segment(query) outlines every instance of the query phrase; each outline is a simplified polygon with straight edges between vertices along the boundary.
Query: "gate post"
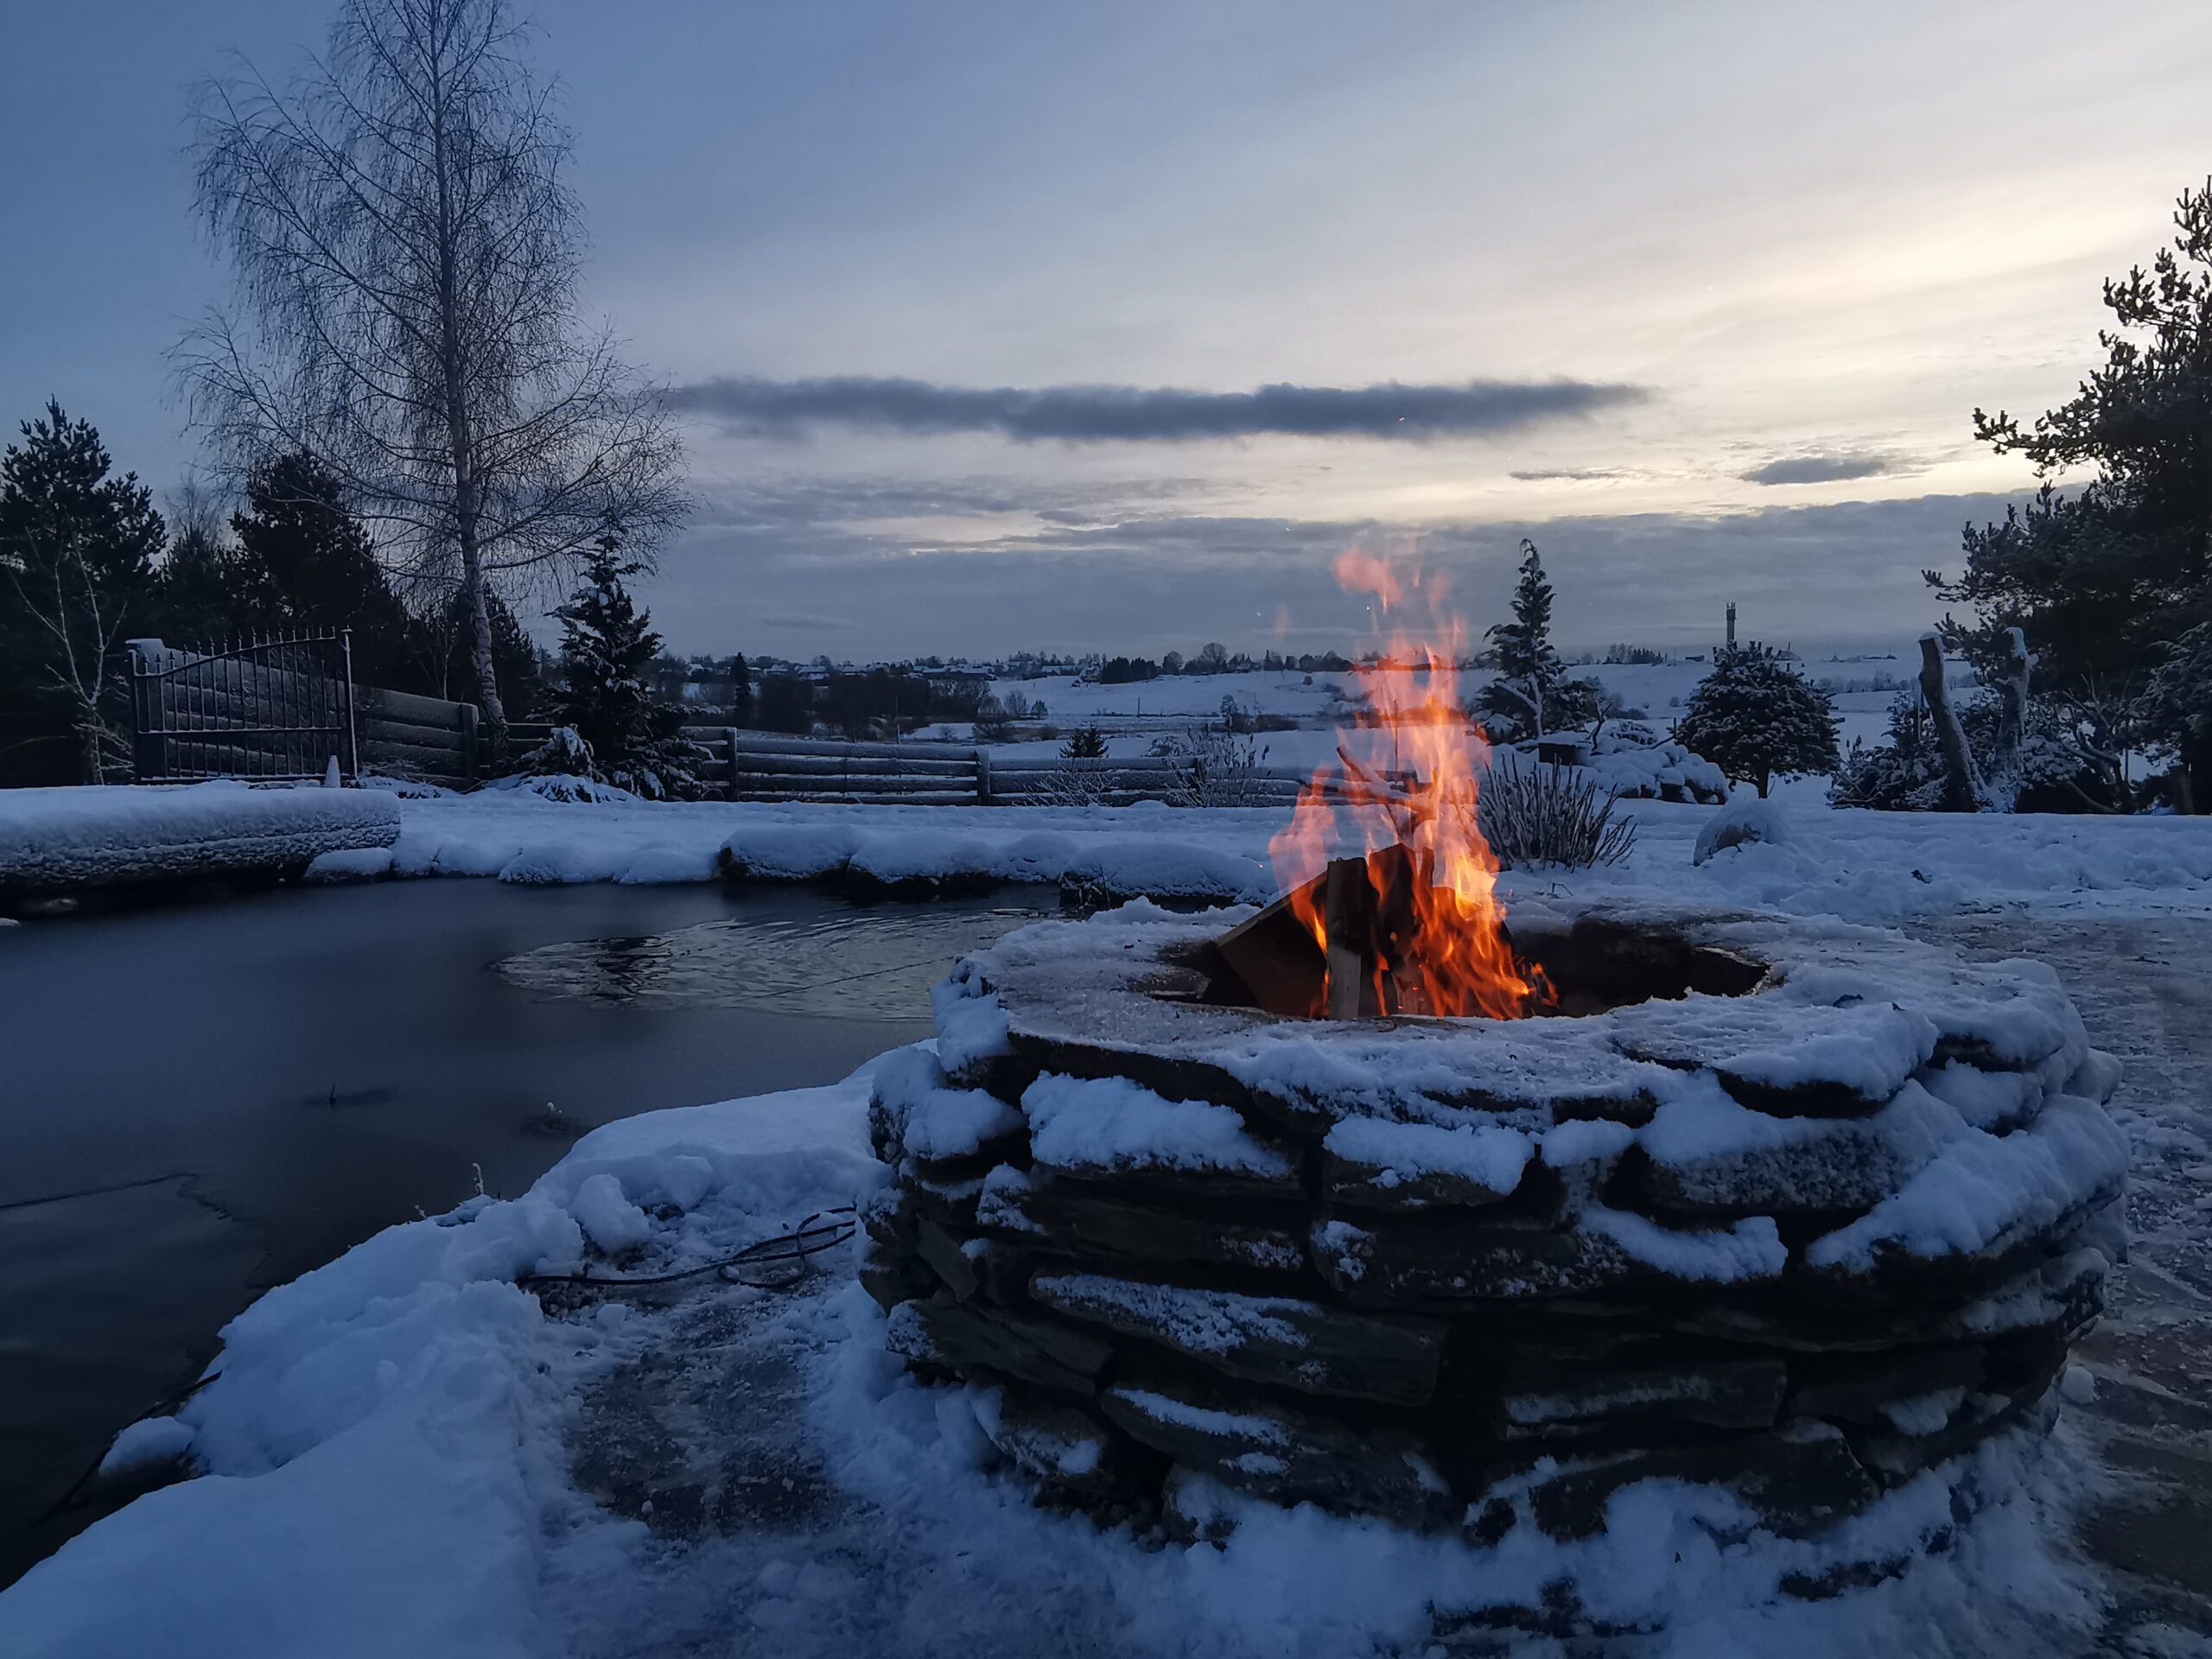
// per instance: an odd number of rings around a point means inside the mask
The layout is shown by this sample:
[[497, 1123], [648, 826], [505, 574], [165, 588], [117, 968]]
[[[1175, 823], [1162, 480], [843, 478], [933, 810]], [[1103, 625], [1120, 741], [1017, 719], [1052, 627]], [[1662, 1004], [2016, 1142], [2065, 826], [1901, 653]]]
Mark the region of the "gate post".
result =
[[359, 751], [351, 652], [351, 629], [340, 629], [341, 667], [340, 686], [344, 702], [346, 752], [344, 774], [348, 780], [358, 785], [359, 779]]
[[[150, 638], [126, 640], [131, 695], [130, 704], [133, 726], [132, 766], [133, 781], [145, 781], [162, 774], [162, 721], [158, 705], [161, 681], [154, 677], [155, 671], [151, 658], [166, 649], [162, 639]], [[155, 706], [149, 708], [149, 696]]]

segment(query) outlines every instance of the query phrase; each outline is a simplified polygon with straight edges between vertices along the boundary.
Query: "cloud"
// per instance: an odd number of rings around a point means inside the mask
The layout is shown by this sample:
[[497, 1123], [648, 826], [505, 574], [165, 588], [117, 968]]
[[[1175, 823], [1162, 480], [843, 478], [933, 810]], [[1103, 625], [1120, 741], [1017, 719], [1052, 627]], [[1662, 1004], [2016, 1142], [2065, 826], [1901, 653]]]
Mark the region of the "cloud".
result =
[[1508, 474], [1512, 480], [1523, 482], [1604, 482], [1626, 480], [1647, 476], [1638, 470], [1624, 468], [1585, 468], [1575, 469], [1514, 470]]
[[1649, 396], [1642, 387], [1561, 379], [1545, 382], [1471, 381], [1460, 385], [1409, 385], [1395, 383], [1347, 388], [1274, 385], [1247, 392], [1215, 392], [1106, 385], [1066, 385], [1036, 389], [952, 387], [913, 379], [853, 377], [776, 381], [747, 377], [720, 377], [675, 388], [671, 396], [674, 408], [710, 418], [738, 435], [789, 437], [829, 424], [916, 435], [993, 431], [1017, 442], [1174, 442], [1271, 435], [1420, 441], [1507, 432], [1555, 419], [1582, 416]]
[[1838, 452], [1778, 458], [1739, 474], [1744, 480], [1766, 486], [1843, 481], [1891, 474], [1915, 469], [1906, 458], [1876, 453]]
[[800, 612], [779, 612], [761, 614], [756, 620], [760, 626], [772, 628], [811, 631], [845, 631], [858, 627], [861, 624], [851, 618]]
[[[835, 488], [825, 480], [789, 496], [771, 482], [747, 511], [741, 486], [717, 491], [721, 508], [668, 549], [650, 595], [655, 623], [678, 651], [792, 650], [793, 635], [772, 631], [835, 604], [853, 619], [828, 648], [860, 657], [1004, 652], [1016, 648], [1187, 653], [1212, 638], [1255, 652], [1276, 643], [1276, 615], [1287, 607], [1300, 649], [1361, 649], [1373, 626], [1363, 601], [1339, 589], [1332, 566], [1345, 547], [1403, 548], [1451, 578], [1453, 600], [1475, 631], [1507, 613], [1522, 535], [1536, 539], [1557, 591], [1556, 637], [1570, 651], [1623, 640], [1696, 651], [1720, 637], [1726, 601], [1737, 601], [1750, 636], [1803, 648], [1910, 651], [1933, 614], [1921, 570], [1955, 556], [1961, 524], [1999, 517], [2008, 497], [1993, 494], [1768, 508], [1733, 514], [1650, 513], [1410, 527], [1367, 520], [1298, 521], [1141, 506], [1116, 514], [1103, 499], [1080, 525], [1039, 520], [982, 543], [884, 532], [835, 509]], [[849, 480], [850, 499], [879, 506], [902, 498], [905, 486]], [[956, 499], [1007, 499], [982, 480], [951, 491]]]

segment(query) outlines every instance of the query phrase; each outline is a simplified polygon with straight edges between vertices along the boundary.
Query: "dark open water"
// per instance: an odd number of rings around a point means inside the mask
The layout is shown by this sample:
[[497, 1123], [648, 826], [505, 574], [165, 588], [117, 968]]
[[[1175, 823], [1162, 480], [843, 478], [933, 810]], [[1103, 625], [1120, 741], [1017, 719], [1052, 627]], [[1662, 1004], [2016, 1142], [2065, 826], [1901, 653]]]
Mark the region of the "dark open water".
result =
[[191, 1382], [217, 1351], [216, 1332], [263, 1288], [298, 1275], [387, 1224], [449, 1208], [476, 1189], [517, 1195], [593, 1125], [645, 1110], [833, 1081], [884, 1048], [929, 1034], [929, 988], [955, 957], [1020, 923], [1028, 913], [988, 903], [859, 907], [809, 891], [731, 893], [717, 887], [523, 888], [489, 881], [440, 880], [264, 893], [223, 904], [0, 927], [0, 1586], [10, 1582], [97, 1513], [48, 1514], [118, 1428]]

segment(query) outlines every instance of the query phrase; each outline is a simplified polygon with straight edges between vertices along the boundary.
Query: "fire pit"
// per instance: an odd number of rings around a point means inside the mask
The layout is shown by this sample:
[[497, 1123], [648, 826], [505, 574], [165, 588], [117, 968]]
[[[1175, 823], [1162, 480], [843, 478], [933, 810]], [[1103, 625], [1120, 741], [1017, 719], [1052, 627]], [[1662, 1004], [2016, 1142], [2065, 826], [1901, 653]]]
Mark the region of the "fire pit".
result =
[[1835, 922], [1637, 908], [1516, 906], [1501, 941], [1527, 982], [1525, 1018], [1306, 1017], [1330, 999], [1309, 955], [1258, 948], [1269, 933], [1317, 951], [1290, 904], [1232, 925], [1137, 906], [1085, 921], [1039, 924], [963, 963], [939, 997], [939, 1054], [906, 1053], [881, 1074], [871, 1122], [877, 1152], [898, 1173], [868, 1213], [868, 1287], [889, 1312], [889, 1343], [922, 1374], [995, 1388], [995, 1439], [1006, 1459], [1058, 1499], [1200, 1520], [1205, 1483], [1493, 1540], [1522, 1520], [1562, 1539], [1601, 1529], [1612, 1491], [1654, 1477], [1727, 1487], [1771, 1530], [1815, 1533], [2004, 1429], [2037, 1421], [2072, 1339], [2099, 1311], [2126, 1147], [2101, 1105], [2118, 1079], [2049, 970], [2031, 963], [1974, 966], [1946, 951]]
[[[925, 1376], [986, 1385], [985, 1425], [1003, 1457], [1053, 1499], [1205, 1534], [1226, 1489], [1497, 1542], [1523, 1525], [1566, 1541], [1602, 1530], [1616, 1491], [1655, 1478], [1732, 1492], [1745, 1531], [1818, 1535], [1918, 1478], [1961, 1482], [1967, 1452], [1999, 1433], [2039, 1425], [2071, 1341], [2100, 1312], [2127, 1147], [2103, 1107], [2119, 1077], [2045, 967], [1970, 964], [1955, 953], [1831, 920], [1623, 906], [1501, 904], [1478, 802], [1488, 752], [1455, 692], [1465, 632], [1451, 623], [1440, 649], [1395, 639], [1380, 659], [1421, 671], [1371, 674], [1365, 714], [1272, 846], [1286, 897], [1224, 925], [1143, 906], [1024, 930], [962, 963], [939, 995], [938, 1053], [906, 1052], [880, 1071], [870, 1122], [876, 1152], [897, 1173], [867, 1212], [866, 1285], [887, 1312], [887, 1342]], [[1355, 554], [1338, 570], [1389, 607], [1420, 585]], [[1892, 1555], [1795, 1585], [1814, 1595], [1903, 1567]], [[1529, 1617], [1573, 1627], [1554, 1605]]]

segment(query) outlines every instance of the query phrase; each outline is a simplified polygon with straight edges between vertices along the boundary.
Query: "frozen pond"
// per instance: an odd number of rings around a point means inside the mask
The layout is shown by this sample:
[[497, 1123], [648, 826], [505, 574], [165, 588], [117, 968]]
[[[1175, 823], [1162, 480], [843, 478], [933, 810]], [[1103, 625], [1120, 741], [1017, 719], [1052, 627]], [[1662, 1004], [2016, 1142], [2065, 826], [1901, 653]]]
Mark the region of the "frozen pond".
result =
[[264, 1287], [295, 1277], [390, 1223], [442, 1211], [477, 1190], [519, 1193], [588, 1128], [639, 1111], [832, 1081], [882, 1049], [930, 1034], [928, 990], [953, 957], [1032, 914], [997, 901], [861, 908], [811, 891], [729, 892], [715, 886], [519, 887], [484, 880], [429, 880], [262, 894], [228, 904], [48, 922], [0, 931], [0, 1585], [92, 1517], [41, 1521], [118, 1427], [189, 1382], [216, 1351], [215, 1332]]

